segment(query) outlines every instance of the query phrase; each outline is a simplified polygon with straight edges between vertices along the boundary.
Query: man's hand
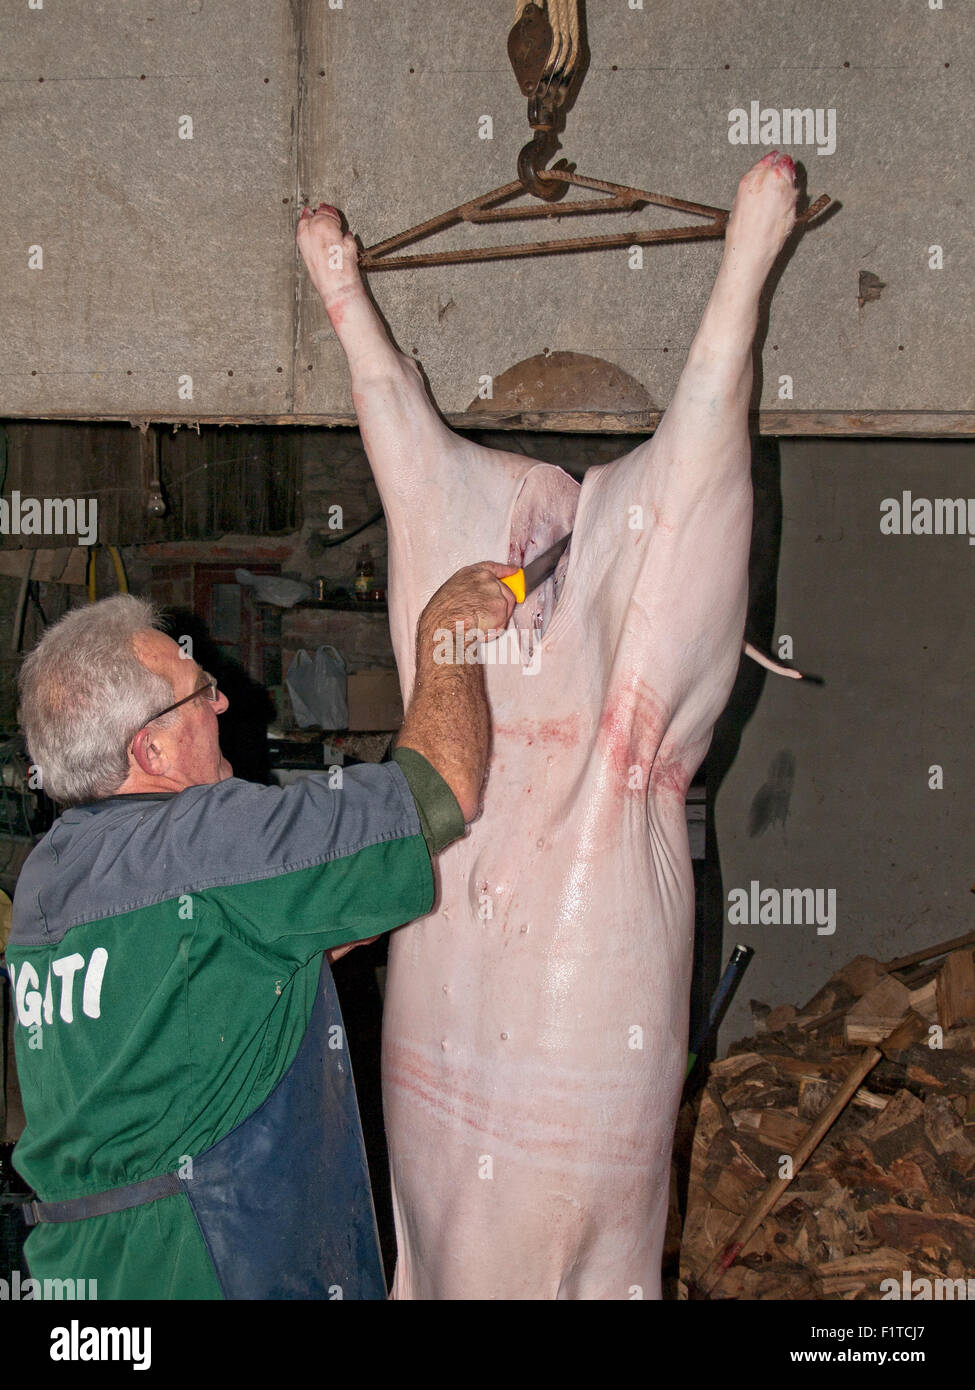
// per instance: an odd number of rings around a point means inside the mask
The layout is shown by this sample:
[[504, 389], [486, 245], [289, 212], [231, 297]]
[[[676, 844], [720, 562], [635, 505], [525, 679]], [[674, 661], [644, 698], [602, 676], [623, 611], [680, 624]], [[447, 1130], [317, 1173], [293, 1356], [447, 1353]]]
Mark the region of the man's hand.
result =
[[379, 939], [377, 935], [369, 938], [365, 938], [330, 949], [325, 952], [330, 964], [336, 961], [356, 947], [371, 944]]
[[515, 573], [518, 567], [486, 561], [459, 569], [432, 596], [420, 616], [418, 627], [418, 646], [439, 629], [446, 629], [453, 633], [457, 624], [461, 624], [466, 632], [479, 631], [485, 639], [496, 636], [506, 627], [515, 607], [515, 599], [511, 590], [499, 582], [502, 577]]

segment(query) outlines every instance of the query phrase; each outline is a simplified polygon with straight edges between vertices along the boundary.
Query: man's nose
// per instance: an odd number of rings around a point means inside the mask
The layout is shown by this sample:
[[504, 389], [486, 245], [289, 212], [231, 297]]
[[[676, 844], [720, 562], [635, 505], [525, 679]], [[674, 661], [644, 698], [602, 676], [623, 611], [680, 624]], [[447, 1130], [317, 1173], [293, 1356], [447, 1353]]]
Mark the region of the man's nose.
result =
[[229, 700], [221, 689], [217, 690], [218, 698], [213, 707], [216, 714], [221, 714], [227, 710], [229, 706]]

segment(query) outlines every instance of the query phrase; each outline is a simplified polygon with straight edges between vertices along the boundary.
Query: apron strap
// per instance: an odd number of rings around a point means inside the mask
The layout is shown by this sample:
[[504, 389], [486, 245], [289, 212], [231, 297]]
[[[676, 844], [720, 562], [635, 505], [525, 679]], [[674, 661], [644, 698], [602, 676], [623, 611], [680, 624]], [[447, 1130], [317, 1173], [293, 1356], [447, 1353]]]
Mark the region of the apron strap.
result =
[[28, 1201], [22, 1206], [27, 1227], [32, 1227], [40, 1223], [61, 1223], [82, 1220], [140, 1206], [184, 1191], [180, 1178], [174, 1173], [166, 1173], [156, 1177], [99, 1193], [59, 1202]]

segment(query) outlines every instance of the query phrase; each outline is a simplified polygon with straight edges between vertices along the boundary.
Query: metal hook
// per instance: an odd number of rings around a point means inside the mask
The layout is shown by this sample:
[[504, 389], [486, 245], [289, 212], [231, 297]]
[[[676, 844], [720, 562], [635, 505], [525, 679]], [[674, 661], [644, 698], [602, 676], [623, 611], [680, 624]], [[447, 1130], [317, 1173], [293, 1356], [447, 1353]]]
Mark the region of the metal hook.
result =
[[544, 178], [544, 169], [550, 158], [560, 147], [554, 129], [550, 127], [535, 128], [531, 141], [522, 148], [518, 156], [517, 164], [518, 176], [526, 191], [543, 200], [554, 201], [564, 196], [568, 186], [558, 181]]

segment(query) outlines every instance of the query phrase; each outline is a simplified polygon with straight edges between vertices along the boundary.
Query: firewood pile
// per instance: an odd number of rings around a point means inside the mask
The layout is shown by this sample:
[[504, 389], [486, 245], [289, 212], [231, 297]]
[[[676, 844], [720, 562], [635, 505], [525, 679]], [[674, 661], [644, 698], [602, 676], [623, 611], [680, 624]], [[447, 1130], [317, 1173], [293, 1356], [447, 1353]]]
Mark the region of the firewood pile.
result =
[[681, 1113], [676, 1148], [692, 1136], [677, 1292], [678, 1298], [860, 1300], [920, 1295], [937, 1280], [965, 1280], [968, 1297], [975, 1297], [975, 955], [975, 934], [885, 964], [861, 955], [837, 972], [805, 1007], [752, 1005], [757, 1036], [734, 1045], [726, 1059], [713, 1063], [702, 1091]]

